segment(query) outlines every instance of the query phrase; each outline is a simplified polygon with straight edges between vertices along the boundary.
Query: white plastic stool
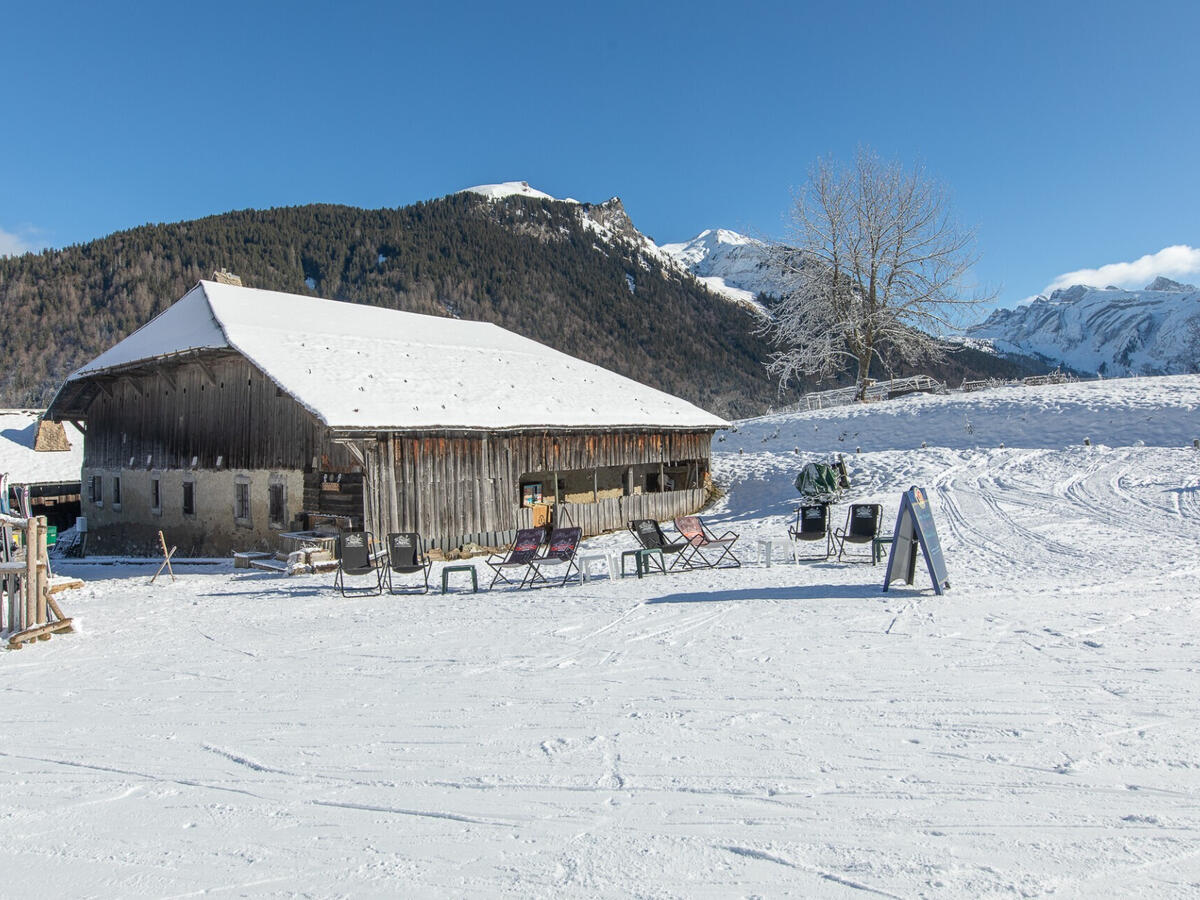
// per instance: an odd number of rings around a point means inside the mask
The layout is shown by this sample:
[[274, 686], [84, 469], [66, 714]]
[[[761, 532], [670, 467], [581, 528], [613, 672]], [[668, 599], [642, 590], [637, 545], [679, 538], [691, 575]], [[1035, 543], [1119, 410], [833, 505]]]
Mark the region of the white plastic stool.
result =
[[590, 564], [596, 562], [603, 562], [606, 567], [609, 580], [613, 580], [616, 569], [612, 555], [607, 553], [593, 553], [578, 556], [577, 561], [582, 581], [586, 582], [592, 577], [590, 570]]

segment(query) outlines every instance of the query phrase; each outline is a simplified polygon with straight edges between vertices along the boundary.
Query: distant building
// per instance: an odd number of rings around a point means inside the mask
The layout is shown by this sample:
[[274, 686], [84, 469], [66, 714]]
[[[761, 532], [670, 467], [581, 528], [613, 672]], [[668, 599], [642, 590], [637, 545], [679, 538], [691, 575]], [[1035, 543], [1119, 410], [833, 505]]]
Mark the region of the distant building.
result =
[[22, 485], [30, 487], [32, 514], [46, 516], [48, 523], [62, 530], [71, 527], [80, 512], [80, 475], [84, 455], [83, 436], [76, 427], [42, 419], [43, 410], [21, 409], [0, 410], [0, 474], [7, 474], [11, 507], [16, 510], [17, 492]]
[[87, 427], [82, 507], [89, 520], [89, 547], [98, 553], [150, 549], [160, 528], [183, 554], [223, 554], [233, 549], [274, 548], [278, 532], [303, 528], [323, 515], [375, 533], [415, 529], [441, 547], [496, 542], [533, 519], [531, 504], [557, 504], [559, 522], [568, 518], [590, 534], [621, 527], [632, 517], [690, 514], [704, 503], [712, 433], [727, 423], [692, 404], [494, 326], [202, 281], [165, 312], [70, 376], [51, 404], [47, 417]]

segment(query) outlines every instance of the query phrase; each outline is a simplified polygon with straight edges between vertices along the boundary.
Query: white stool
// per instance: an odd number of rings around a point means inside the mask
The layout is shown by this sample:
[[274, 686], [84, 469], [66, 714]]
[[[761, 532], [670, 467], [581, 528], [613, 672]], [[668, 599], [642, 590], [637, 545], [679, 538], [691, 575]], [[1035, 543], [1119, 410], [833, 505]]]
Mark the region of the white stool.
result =
[[771, 539], [758, 539], [756, 543], [757, 564], [763, 564], [765, 554], [765, 567], [772, 567], [774, 541]]
[[592, 575], [590, 571], [590, 563], [603, 562], [606, 567], [609, 580], [613, 580], [616, 570], [613, 555], [608, 553], [593, 553], [591, 554], [581, 555], [576, 558], [581, 576], [582, 581], [586, 583]]

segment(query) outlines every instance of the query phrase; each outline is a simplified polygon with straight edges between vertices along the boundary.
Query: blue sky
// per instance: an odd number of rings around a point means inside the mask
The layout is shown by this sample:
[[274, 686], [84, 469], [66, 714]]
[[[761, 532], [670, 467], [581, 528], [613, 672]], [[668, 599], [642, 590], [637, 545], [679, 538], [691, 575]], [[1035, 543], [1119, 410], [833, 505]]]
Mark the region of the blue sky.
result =
[[958, 216], [978, 231], [978, 278], [1008, 306], [1072, 272], [1134, 261], [1172, 246], [1178, 249], [1135, 266], [1080, 275], [1098, 280], [1115, 273], [1130, 284], [1152, 270], [1178, 277], [1200, 276], [1200, 152], [1194, 45], [1200, 29], [1200, 4], [992, 3], [694, 3], [403, 3], [7, 4], [0, 57], [5, 110], [0, 129], [0, 252], [80, 242], [148, 222], [176, 221], [239, 208], [334, 202], [370, 207], [403, 205], [481, 183], [523, 179], [552, 194], [597, 202], [619, 194], [638, 227], [660, 242], [684, 240], [710, 226], [782, 236], [792, 195], [818, 156], [850, 158], [860, 143], [908, 164], [919, 163], [951, 187]]

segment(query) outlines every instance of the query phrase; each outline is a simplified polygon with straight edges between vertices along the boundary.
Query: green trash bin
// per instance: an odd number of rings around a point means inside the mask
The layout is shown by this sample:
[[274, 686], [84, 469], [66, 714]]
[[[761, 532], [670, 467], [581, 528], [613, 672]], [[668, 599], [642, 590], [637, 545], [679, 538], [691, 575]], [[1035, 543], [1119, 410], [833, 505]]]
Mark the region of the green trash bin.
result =
[[52, 525], [48, 525], [46, 531], [46, 546], [54, 546], [57, 541], [58, 527]]

